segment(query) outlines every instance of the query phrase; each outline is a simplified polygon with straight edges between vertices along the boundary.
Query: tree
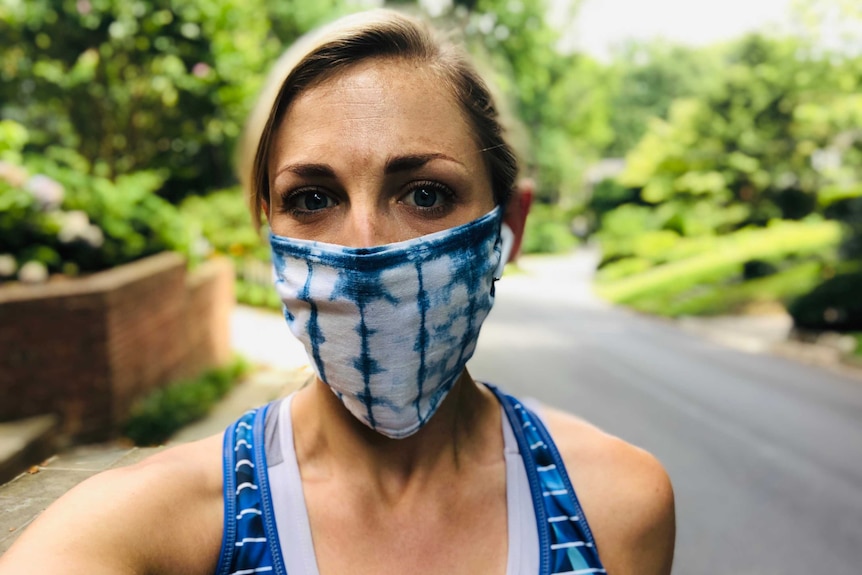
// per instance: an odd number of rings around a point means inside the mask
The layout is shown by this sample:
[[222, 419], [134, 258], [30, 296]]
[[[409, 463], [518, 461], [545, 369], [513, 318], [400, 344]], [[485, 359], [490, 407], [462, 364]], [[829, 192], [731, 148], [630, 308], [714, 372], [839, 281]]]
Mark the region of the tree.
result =
[[442, 17], [462, 29], [472, 52], [491, 72], [502, 93], [502, 102], [514, 121], [510, 127], [520, 152], [524, 174], [535, 180], [537, 197], [545, 202], [571, 204], [577, 200], [583, 170], [612, 137], [608, 126], [607, 83], [602, 68], [587, 56], [563, 53], [557, 48], [564, 22], [549, 23], [549, 3], [545, 0], [462, 0], [455, 2], [452, 10]]
[[163, 170], [167, 180], [160, 193], [172, 199], [226, 185], [233, 181], [233, 148], [268, 67], [285, 45], [332, 13], [344, 9], [338, 0], [310, 4], [294, 1], [242, 0], [30, 0], [24, 2], [0, 1], [0, 117], [13, 119], [27, 126], [32, 136], [28, 151], [44, 154], [96, 175], [112, 178], [144, 169]]
[[[842, 90], [842, 75], [838, 69], [819, 59], [799, 58], [799, 43], [790, 39], [780, 40], [751, 35], [736, 43], [725, 56], [721, 86], [701, 99], [680, 100], [673, 103], [668, 121], [654, 120], [643, 139], [629, 155], [629, 167], [621, 180], [624, 185], [640, 189], [640, 199], [650, 205], [669, 204], [677, 207], [667, 210], [670, 225], [684, 235], [699, 233], [725, 233], [744, 225], [763, 225], [774, 218], [799, 219], [817, 210], [817, 195], [824, 182], [823, 175], [812, 166], [812, 157], [826, 141], [813, 140], [799, 120], [806, 106], [828, 106]], [[703, 218], [708, 209], [714, 218]]]
[[646, 43], [628, 43], [616, 56], [610, 66], [609, 72], [612, 80], [612, 91], [610, 99], [611, 116], [610, 123], [614, 138], [604, 152], [610, 156], [623, 156], [634, 147], [647, 130], [649, 120], [653, 118], [666, 119], [673, 101], [682, 98], [694, 98], [708, 94], [719, 86], [720, 59], [716, 49], [696, 49], [670, 44], [660, 40]]

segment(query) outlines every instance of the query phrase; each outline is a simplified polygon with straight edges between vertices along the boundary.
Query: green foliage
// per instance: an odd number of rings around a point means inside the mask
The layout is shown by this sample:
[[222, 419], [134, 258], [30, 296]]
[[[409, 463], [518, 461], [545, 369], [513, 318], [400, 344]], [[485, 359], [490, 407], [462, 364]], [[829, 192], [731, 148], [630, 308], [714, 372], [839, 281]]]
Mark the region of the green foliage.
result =
[[238, 260], [248, 257], [269, 261], [269, 251], [263, 240], [263, 234], [254, 230], [245, 198], [240, 188], [230, 188], [210, 193], [204, 196], [195, 196], [187, 198], [180, 206], [180, 210], [187, 223], [208, 241], [215, 253], [229, 256]]
[[862, 331], [862, 272], [837, 275], [829, 279], [792, 303], [788, 309], [797, 328], [809, 330], [852, 331]]
[[160, 192], [171, 199], [229, 184], [233, 179], [231, 164], [233, 147], [270, 62], [280, 53], [282, 46], [339, 9], [343, 2], [315, 2], [251, 0], [2, 0], [0, 12], [0, 115], [26, 124], [33, 132], [29, 150], [43, 153], [53, 147], [77, 151], [87, 171], [111, 179], [141, 170], [165, 171], [166, 181]]
[[[255, 232], [242, 191], [235, 187], [207, 195], [187, 198], [181, 206], [181, 212], [191, 227], [201, 234], [213, 252], [231, 257], [237, 276], [235, 284], [235, 295], [238, 303], [281, 310], [282, 304], [272, 284], [269, 272], [270, 253], [268, 245], [263, 241], [265, 227], [259, 232]], [[256, 273], [246, 273], [250, 269]]]
[[647, 130], [649, 122], [654, 118], [666, 119], [674, 100], [700, 97], [716, 89], [720, 81], [720, 59], [716, 49], [693, 49], [657, 41], [650, 43], [633, 43], [626, 46], [616, 56], [609, 69], [613, 88], [610, 95], [610, 106], [614, 113], [610, 117], [610, 127], [614, 136], [604, 153], [610, 156], [622, 156], [635, 147]]
[[[858, 128], [862, 123], [862, 100], [859, 96], [862, 58], [850, 58], [812, 49], [800, 41], [750, 35], [726, 47], [720, 57], [714, 80], [685, 98], [672, 100], [663, 116], [657, 97], [647, 101], [657, 106], [644, 135], [627, 156], [627, 167], [615, 186], [603, 186], [591, 204], [598, 221], [596, 236], [604, 248], [599, 290], [611, 299], [648, 311], [670, 315], [737, 311], [757, 301], [788, 302], [812, 288], [834, 268], [840, 227], [815, 220], [792, 227], [792, 220], [808, 220], [814, 214], [843, 222], [844, 235], [843, 258], [862, 261], [862, 141]], [[657, 82], [666, 77], [654, 70], [647, 76]]]
[[776, 304], [786, 305], [815, 287], [823, 280], [829, 267], [815, 261], [807, 261], [799, 264], [792, 264], [786, 269], [765, 277], [745, 281], [738, 273], [719, 279], [714, 282], [697, 285], [682, 292], [670, 291], [644, 294], [631, 300], [628, 305], [643, 312], [670, 317], [689, 316], [743, 314], [759, 304]]
[[454, 11], [446, 17], [462, 28], [473, 52], [487, 64], [503, 94], [502, 102], [508, 106], [518, 125], [511, 131], [519, 145], [525, 174], [535, 180], [537, 196], [545, 201], [570, 206], [580, 201], [582, 173], [612, 137], [608, 120], [611, 114], [607, 96], [608, 82], [603, 68], [586, 55], [563, 52], [557, 49], [563, 23], [549, 24], [547, 17], [550, 4], [547, 0], [478, 0], [457, 3]]
[[270, 261], [269, 247], [263, 240], [266, 230], [266, 225], [258, 234], [254, 231], [245, 199], [240, 189], [232, 188], [206, 195], [187, 198], [181, 206], [181, 212], [191, 227], [201, 234], [213, 252], [230, 257], [233, 261], [237, 276], [235, 283], [235, 296], [238, 303], [281, 311], [282, 303], [272, 284], [269, 265]]
[[636, 202], [639, 196], [638, 190], [625, 187], [612, 178], [606, 178], [597, 183], [593, 187], [591, 196], [585, 208], [592, 214], [595, 221], [596, 227], [600, 229], [605, 214], [627, 203]]
[[625, 276], [616, 269], [608, 276], [599, 273], [597, 291], [602, 297], [616, 303], [635, 304], [640, 298], [685, 298], [688, 292], [712, 285], [724, 285], [742, 280], [745, 263], [753, 260], [786, 261], [791, 258], [820, 257], [836, 247], [841, 238], [841, 228], [835, 222], [776, 222], [766, 229], [745, 229], [729, 235], [696, 240], [697, 244], [693, 254], [689, 252], [688, 241], [681, 241], [677, 247], [662, 256], [663, 263], [641, 273]]
[[522, 253], [528, 254], [545, 253], [561, 253], [573, 249], [577, 244], [577, 240], [572, 233], [570, 223], [571, 218], [562, 210], [556, 207], [542, 204], [537, 204], [532, 207], [527, 221], [521, 248]]
[[[38, 262], [46, 272], [62, 272], [71, 276], [83, 271], [96, 271], [132, 261], [165, 250], [174, 250], [189, 255], [189, 234], [176, 208], [155, 194], [165, 178], [156, 172], [139, 172], [118, 177], [114, 180], [86, 174], [42, 156], [24, 158], [25, 166], [10, 162], [3, 163], [5, 173], [0, 174], [0, 245], [6, 255], [15, 258], [17, 268], [29, 262]], [[27, 132], [20, 126], [13, 130], [7, 120], [0, 128], [2, 134], [14, 133], [16, 137], [0, 139], [0, 147], [6, 150], [8, 156], [17, 155]], [[32, 281], [43, 281], [44, 277]]]
[[146, 446], [161, 444], [182, 427], [205, 416], [219, 399], [223, 397], [250, 369], [249, 363], [239, 357], [226, 366], [208, 371], [196, 379], [178, 381], [153, 392], [134, 406], [128, 419], [123, 428], [122, 433], [137, 445]]
[[237, 302], [247, 305], [272, 309], [278, 311], [282, 311], [282, 302], [272, 284], [261, 284], [252, 282], [238, 278], [235, 285], [235, 290]]

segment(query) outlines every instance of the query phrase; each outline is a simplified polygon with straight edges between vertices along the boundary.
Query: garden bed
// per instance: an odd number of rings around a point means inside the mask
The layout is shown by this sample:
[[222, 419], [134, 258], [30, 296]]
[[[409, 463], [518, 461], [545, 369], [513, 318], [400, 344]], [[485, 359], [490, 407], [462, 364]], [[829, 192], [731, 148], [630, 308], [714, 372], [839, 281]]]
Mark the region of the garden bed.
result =
[[87, 441], [108, 438], [126, 418], [134, 401], [148, 392], [178, 378], [195, 376], [204, 370], [230, 361], [229, 322], [233, 301], [233, 270], [228, 260], [214, 259], [189, 272], [183, 256], [167, 252], [87, 276], [37, 285], [7, 284], [0, 287], [0, 367], [0, 422], [52, 412], [61, 417], [63, 433], [74, 440]]

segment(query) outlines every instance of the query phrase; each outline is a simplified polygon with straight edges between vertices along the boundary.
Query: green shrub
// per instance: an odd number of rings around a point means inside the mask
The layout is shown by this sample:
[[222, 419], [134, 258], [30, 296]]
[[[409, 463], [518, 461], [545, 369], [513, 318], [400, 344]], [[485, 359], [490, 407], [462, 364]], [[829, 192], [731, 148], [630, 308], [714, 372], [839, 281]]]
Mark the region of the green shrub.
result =
[[282, 310], [282, 303], [273, 285], [269, 284], [265, 285], [248, 282], [238, 278], [235, 284], [235, 290], [237, 302], [256, 307], [262, 307], [280, 311]]
[[809, 330], [825, 330], [846, 332], [853, 331], [862, 331], [862, 272], [837, 275], [818, 286], [809, 293], [799, 298], [789, 306], [789, 311], [797, 328]]
[[614, 178], [606, 178], [597, 183], [594, 187], [589, 202], [588, 207], [595, 215], [600, 226], [602, 221], [602, 216], [620, 206], [638, 200], [638, 191], [633, 189], [627, 188], [618, 183]]
[[[15, 259], [14, 268], [23, 268], [29, 263], [43, 268], [42, 281], [53, 271], [69, 275], [106, 269], [166, 250], [174, 250], [190, 256], [190, 235], [177, 209], [156, 194], [164, 182], [163, 175], [155, 172], [139, 172], [118, 177], [114, 181], [80, 171], [71, 156], [65, 164], [43, 156], [25, 156], [20, 153], [28, 133], [22, 126], [6, 120], [0, 130], [0, 163], [0, 243], [4, 256]], [[17, 139], [7, 138], [10, 126], [16, 126]]]
[[577, 239], [572, 233], [570, 227], [570, 219], [566, 212], [554, 206], [538, 204], [532, 207], [526, 222], [521, 251], [526, 254], [549, 253], [561, 253], [573, 249], [577, 244]]
[[612, 282], [617, 280], [644, 272], [653, 267], [653, 263], [650, 259], [630, 257], [611, 262], [601, 267], [597, 274], [597, 280], [602, 283]]
[[238, 358], [226, 366], [208, 371], [196, 379], [179, 381], [153, 392], [134, 406], [122, 432], [137, 445], [147, 446], [161, 444], [182, 427], [203, 417], [210, 411], [214, 404], [228, 392], [241, 377], [248, 373], [250, 366], [245, 360]]
[[743, 313], [753, 305], [762, 303], [787, 305], [789, 302], [812, 289], [822, 281], [824, 269], [819, 262], [805, 262], [769, 276], [740, 282], [736, 276], [728, 280], [699, 285], [684, 291], [675, 291], [658, 294], [646, 294], [628, 301], [627, 305], [642, 312], [669, 317], [723, 315]]
[[270, 254], [269, 246], [264, 240], [266, 225], [259, 231], [254, 230], [243, 192], [238, 188], [231, 188], [206, 195], [189, 197], [182, 204], [180, 209], [190, 227], [200, 233], [214, 252], [231, 257], [236, 271], [235, 292], [237, 302], [252, 306], [281, 310], [282, 304], [270, 280], [271, 274], [269, 270]]
[[28, 0], [2, 3], [0, 10], [0, 113], [29, 125], [32, 131], [31, 151], [44, 154], [51, 147], [57, 146], [80, 153], [95, 174], [111, 178], [143, 170], [165, 170], [168, 176], [162, 192], [174, 198], [231, 181], [230, 154], [252, 100], [261, 84], [264, 70], [280, 50], [280, 43], [270, 33], [271, 21], [264, 0], [97, 0], [88, 1]]
[[[768, 260], [789, 260], [793, 257], [806, 256], [810, 258], [818, 258], [835, 249], [840, 241], [842, 230], [839, 224], [832, 222], [809, 221], [805, 222], [777, 222], [767, 228], [746, 229], [726, 236], [692, 240], [698, 247], [708, 249], [685, 258], [675, 259], [638, 274], [615, 280], [600, 275], [597, 291], [601, 296], [613, 302], [626, 304], [653, 299], [660, 301], [678, 297], [690, 290], [702, 289], [706, 286], [724, 286], [742, 281], [745, 264], [755, 259]], [[679, 242], [674, 249], [684, 254], [688, 240]]]
[[237, 260], [247, 257], [269, 262], [269, 249], [264, 240], [263, 230], [255, 232], [243, 191], [238, 187], [213, 192], [206, 195], [189, 197], [180, 204], [180, 211], [183, 217], [194, 230], [204, 237], [216, 253], [229, 256]]

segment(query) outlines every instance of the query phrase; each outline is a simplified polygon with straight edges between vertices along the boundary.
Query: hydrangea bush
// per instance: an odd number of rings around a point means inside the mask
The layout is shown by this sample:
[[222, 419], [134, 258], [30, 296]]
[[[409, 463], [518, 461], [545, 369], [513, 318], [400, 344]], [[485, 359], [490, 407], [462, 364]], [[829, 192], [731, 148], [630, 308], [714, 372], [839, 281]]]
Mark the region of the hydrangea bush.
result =
[[77, 167], [40, 157], [25, 157], [21, 152], [27, 140], [27, 130], [18, 123], [0, 120], [0, 281], [16, 279], [21, 282], [36, 283], [46, 281], [52, 273], [70, 276], [105, 269], [165, 250], [176, 250], [191, 256], [192, 240], [177, 208], [155, 194], [165, 179], [158, 172], [141, 172], [119, 177], [114, 181], [89, 174]]

